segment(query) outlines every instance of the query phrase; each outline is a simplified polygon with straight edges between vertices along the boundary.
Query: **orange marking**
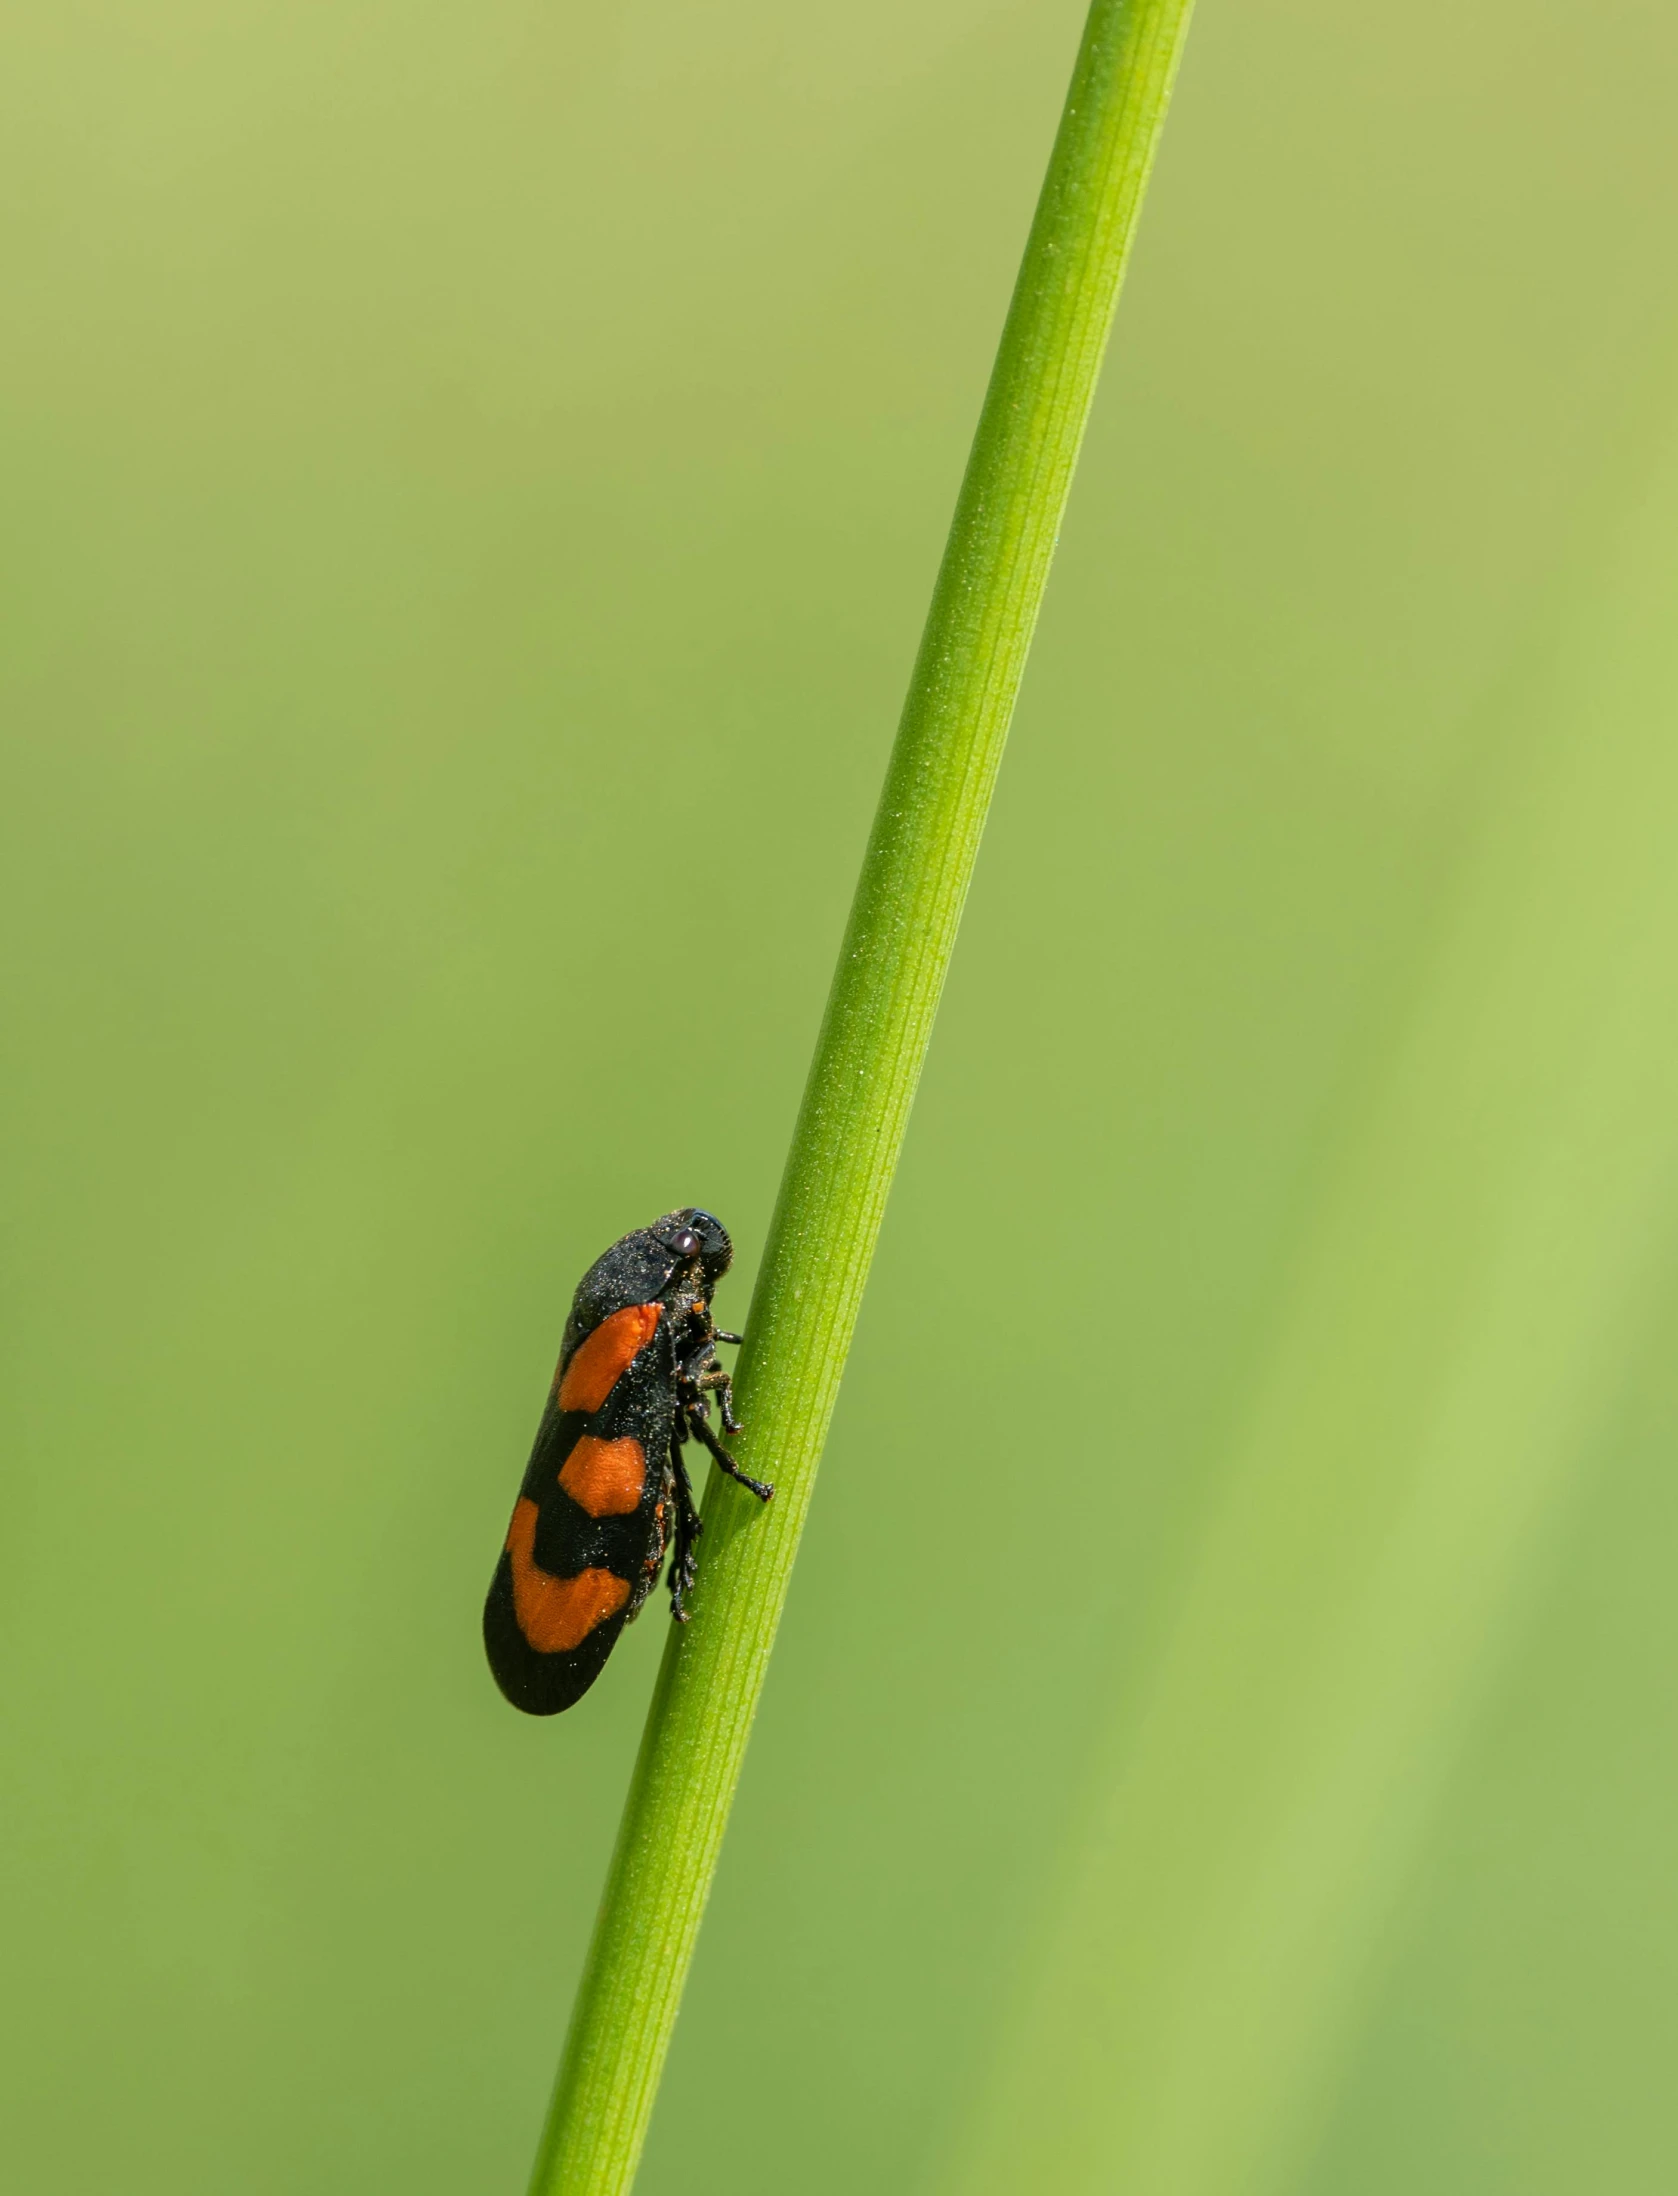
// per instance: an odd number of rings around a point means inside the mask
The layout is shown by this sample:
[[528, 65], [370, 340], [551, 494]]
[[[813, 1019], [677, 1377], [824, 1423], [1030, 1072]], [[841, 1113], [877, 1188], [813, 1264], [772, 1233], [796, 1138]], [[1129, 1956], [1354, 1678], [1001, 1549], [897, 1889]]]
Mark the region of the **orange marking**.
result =
[[630, 1594], [629, 1582], [604, 1569], [590, 1568], [571, 1578], [558, 1578], [537, 1568], [532, 1551], [539, 1511], [535, 1502], [523, 1497], [516, 1504], [505, 1545], [511, 1556], [515, 1614], [521, 1632], [532, 1647], [543, 1654], [574, 1650], [599, 1623], [621, 1609]]
[[557, 1400], [560, 1410], [598, 1411], [621, 1375], [654, 1334], [661, 1306], [655, 1302], [627, 1307], [605, 1319], [577, 1348], [559, 1380]]
[[645, 1482], [645, 1454], [641, 1443], [630, 1436], [608, 1441], [585, 1435], [576, 1442], [559, 1474], [559, 1485], [592, 1517], [630, 1514], [639, 1507]]

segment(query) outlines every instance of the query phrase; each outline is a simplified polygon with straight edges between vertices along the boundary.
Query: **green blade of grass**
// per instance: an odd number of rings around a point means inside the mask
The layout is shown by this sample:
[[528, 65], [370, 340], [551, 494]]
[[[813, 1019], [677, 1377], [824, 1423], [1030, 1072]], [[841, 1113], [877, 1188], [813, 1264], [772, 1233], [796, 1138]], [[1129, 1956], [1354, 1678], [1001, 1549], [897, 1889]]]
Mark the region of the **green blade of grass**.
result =
[[738, 1373], [745, 1467], [779, 1488], [768, 1511], [713, 1473], [694, 1621], [671, 1638], [660, 1673], [531, 2186], [534, 2196], [608, 2196], [632, 2183], [767, 1665], [835, 1397], [942, 988], [1190, 12], [1190, 0], [1094, 0], [958, 502], [771, 1226]]

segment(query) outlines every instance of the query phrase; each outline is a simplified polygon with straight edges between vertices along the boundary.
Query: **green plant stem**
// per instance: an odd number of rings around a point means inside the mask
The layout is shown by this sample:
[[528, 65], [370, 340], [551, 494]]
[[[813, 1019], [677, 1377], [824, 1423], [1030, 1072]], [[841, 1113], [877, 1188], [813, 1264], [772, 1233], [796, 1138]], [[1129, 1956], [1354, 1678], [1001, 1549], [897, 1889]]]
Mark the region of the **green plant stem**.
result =
[[712, 1472], [694, 1621], [673, 1633], [661, 1668], [532, 2183], [532, 2196], [615, 2196], [631, 2186], [700, 1924], [1015, 703], [1142, 198], [1188, 24], [1191, 0], [1094, 0], [959, 499], [771, 1226], [738, 1371], [745, 1467], [779, 1489], [768, 1509]]

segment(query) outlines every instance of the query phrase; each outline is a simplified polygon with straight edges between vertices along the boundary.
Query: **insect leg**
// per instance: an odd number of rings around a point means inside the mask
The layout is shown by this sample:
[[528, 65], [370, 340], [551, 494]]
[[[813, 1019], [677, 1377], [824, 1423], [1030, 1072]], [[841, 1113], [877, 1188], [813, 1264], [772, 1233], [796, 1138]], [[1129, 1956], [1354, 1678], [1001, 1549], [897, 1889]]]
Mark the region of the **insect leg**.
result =
[[731, 1376], [712, 1360], [709, 1366], [703, 1369], [693, 1384], [702, 1398], [710, 1392], [716, 1393], [724, 1430], [730, 1434], [737, 1434], [745, 1429], [735, 1415], [733, 1407], [733, 1385]]
[[698, 1406], [690, 1406], [688, 1414], [689, 1428], [710, 1453], [722, 1470], [729, 1476], [749, 1489], [765, 1502], [773, 1498], [774, 1486], [754, 1479], [742, 1471], [712, 1431], [706, 1420], [700, 1416]]
[[674, 1482], [673, 1550], [668, 1577], [672, 1615], [679, 1623], [689, 1621], [683, 1599], [693, 1586], [696, 1568], [696, 1543], [703, 1529], [682, 1453], [683, 1437], [680, 1416], [671, 1429], [670, 1460]]

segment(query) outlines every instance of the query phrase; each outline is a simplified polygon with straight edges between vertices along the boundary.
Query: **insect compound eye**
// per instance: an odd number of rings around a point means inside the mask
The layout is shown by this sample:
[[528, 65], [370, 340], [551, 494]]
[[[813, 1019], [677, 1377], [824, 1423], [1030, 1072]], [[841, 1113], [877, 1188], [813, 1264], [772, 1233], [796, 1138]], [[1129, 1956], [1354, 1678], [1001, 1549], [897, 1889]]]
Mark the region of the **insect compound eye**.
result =
[[691, 1258], [699, 1254], [701, 1246], [698, 1237], [689, 1229], [683, 1228], [676, 1231], [668, 1240], [669, 1248], [679, 1256], [685, 1258]]

